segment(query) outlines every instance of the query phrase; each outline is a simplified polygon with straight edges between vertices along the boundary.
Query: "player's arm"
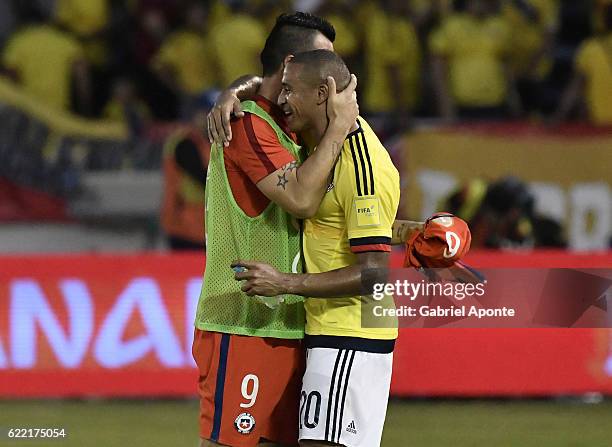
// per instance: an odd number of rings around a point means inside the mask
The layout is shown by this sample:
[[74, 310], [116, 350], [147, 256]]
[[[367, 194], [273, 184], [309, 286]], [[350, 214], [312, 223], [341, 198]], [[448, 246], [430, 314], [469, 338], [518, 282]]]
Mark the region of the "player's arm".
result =
[[235, 279], [245, 281], [242, 285], [242, 289], [247, 295], [272, 296], [287, 294], [321, 298], [334, 298], [360, 295], [364, 293], [364, 284], [379, 283], [386, 283], [390, 252], [383, 251], [372, 251], [357, 254], [357, 263], [343, 268], [322, 273], [303, 274], [283, 273], [268, 264], [260, 262], [240, 261], [233, 262], [232, 267], [240, 266], [245, 267], [247, 271], [235, 273]]
[[326, 131], [313, 154], [309, 156], [305, 162], [300, 165], [295, 161], [289, 163], [265, 177], [256, 184], [263, 194], [286, 211], [299, 218], [308, 218], [314, 216], [326, 191], [330, 174], [342, 149], [346, 136], [354, 124], [358, 114], [358, 107], [355, 94], [356, 78], [353, 74], [349, 87], [337, 94], [334, 78], [328, 77], [328, 83], [329, 95], [327, 101], [327, 112], [329, 123]]
[[415, 232], [422, 231], [424, 226], [424, 222], [420, 222], [405, 220], [395, 220], [393, 223], [393, 228], [391, 242], [392, 245], [399, 245], [403, 244], [410, 239]]
[[253, 98], [258, 92], [262, 82], [262, 77], [251, 75], [245, 75], [232, 82], [228, 88], [222, 91], [214, 106], [207, 115], [207, 125], [209, 141], [213, 143], [223, 144], [227, 147], [232, 137], [230, 121], [231, 116], [242, 117], [244, 114], [241, 107], [241, 101]]

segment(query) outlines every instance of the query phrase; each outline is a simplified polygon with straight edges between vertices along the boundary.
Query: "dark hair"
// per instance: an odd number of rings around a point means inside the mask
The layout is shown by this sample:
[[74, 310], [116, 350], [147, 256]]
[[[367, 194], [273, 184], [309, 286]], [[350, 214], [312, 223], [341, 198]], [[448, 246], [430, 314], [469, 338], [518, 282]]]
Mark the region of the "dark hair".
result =
[[291, 54], [295, 54], [313, 49], [313, 41], [317, 33], [320, 32], [332, 42], [335, 40], [335, 28], [326, 20], [308, 13], [297, 12], [292, 14], [283, 14], [278, 17], [275, 24], [266, 41], [263, 49], [260, 55], [260, 59], [263, 67], [263, 75], [267, 76], [276, 72], [286, 57]]
[[291, 64], [299, 64], [303, 66], [302, 76], [307, 77], [314, 83], [320, 83], [325, 82], [328, 76], [333, 77], [336, 82], [336, 89], [340, 91], [344, 90], [350, 82], [351, 77], [350, 72], [345, 63], [339, 55], [332, 51], [320, 49], [297, 53], [290, 61]]

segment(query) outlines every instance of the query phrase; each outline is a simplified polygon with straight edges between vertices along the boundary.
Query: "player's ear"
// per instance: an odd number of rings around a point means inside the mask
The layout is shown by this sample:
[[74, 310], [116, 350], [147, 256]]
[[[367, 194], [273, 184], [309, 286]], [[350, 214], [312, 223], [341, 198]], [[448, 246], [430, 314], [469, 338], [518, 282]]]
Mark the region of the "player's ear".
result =
[[317, 105], [319, 105], [327, 101], [329, 94], [328, 84], [320, 84], [318, 88], [318, 94]]
[[280, 72], [282, 76], [283, 71], [284, 73], [285, 68], [289, 62], [294, 56], [292, 55], [287, 55], [284, 59], [280, 67]]
[[290, 61], [294, 58], [294, 55], [290, 54], [286, 56], [283, 61], [283, 69], [289, 62]]

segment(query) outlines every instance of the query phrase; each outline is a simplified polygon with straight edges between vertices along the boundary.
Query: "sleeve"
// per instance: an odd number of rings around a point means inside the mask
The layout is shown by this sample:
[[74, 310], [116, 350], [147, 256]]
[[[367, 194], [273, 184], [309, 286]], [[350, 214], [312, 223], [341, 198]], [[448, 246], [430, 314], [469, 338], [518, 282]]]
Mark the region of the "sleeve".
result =
[[17, 69], [19, 64], [19, 41], [16, 37], [12, 37], [8, 42], [3, 52], [2, 59], [3, 64], [7, 67], [11, 69]]
[[237, 161], [241, 168], [253, 183], [257, 183], [270, 174], [276, 171], [286, 164], [296, 160], [294, 156], [279, 142], [277, 134], [267, 122], [261, 118], [247, 112], [244, 117], [240, 122], [243, 127], [244, 135], [243, 144], [239, 144], [240, 154]]
[[592, 42], [588, 41], [579, 48], [576, 54], [575, 61], [575, 68], [577, 72], [584, 74], [588, 73], [590, 61], [592, 60]]
[[498, 55], [505, 56], [511, 53], [513, 44], [513, 37], [510, 25], [508, 21], [501, 17], [494, 21], [497, 32], [497, 43], [496, 47]]
[[175, 43], [175, 39], [171, 36], [161, 47], [158, 51], [154, 56], [151, 62], [152, 66], [157, 69], [165, 65], [175, 66], [175, 56], [177, 53], [177, 49]]
[[349, 143], [351, 156], [342, 158], [342, 168], [338, 174], [337, 195], [344, 211], [350, 248], [353, 253], [360, 253], [372, 251], [378, 251], [391, 252], [391, 245], [392, 227], [395, 217], [399, 200], [399, 178], [384, 171], [378, 171], [373, 169], [371, 157], [364, 139], [359, 134], [349, 137]]

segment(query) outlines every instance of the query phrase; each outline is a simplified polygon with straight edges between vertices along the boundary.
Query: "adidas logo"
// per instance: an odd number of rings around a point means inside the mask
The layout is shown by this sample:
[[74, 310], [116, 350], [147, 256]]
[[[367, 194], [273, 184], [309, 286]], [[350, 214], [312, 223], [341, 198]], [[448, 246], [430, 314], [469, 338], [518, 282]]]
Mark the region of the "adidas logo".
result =
[[356, 429], [354, 420], [347, 426], [346, 431], [353, 434], [357, 434], [357, 430]]

